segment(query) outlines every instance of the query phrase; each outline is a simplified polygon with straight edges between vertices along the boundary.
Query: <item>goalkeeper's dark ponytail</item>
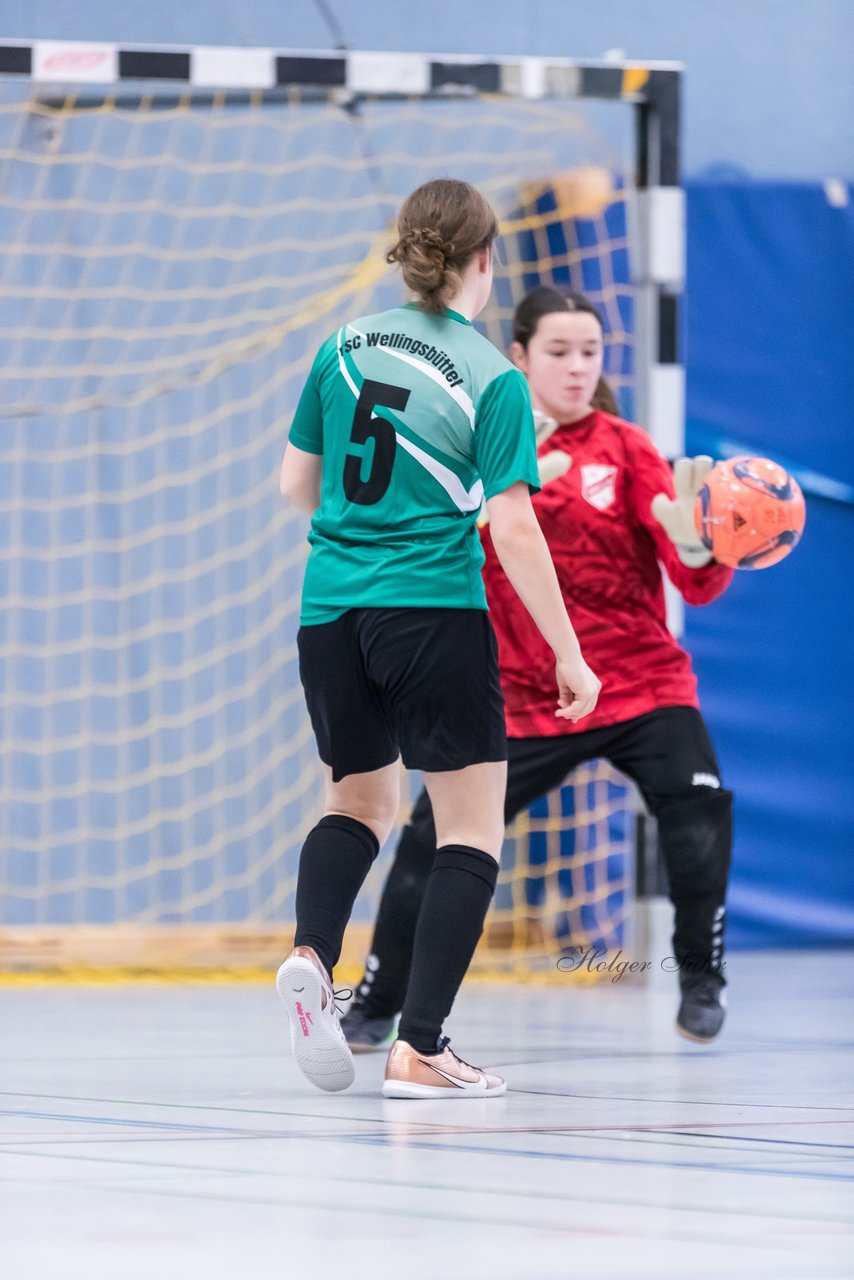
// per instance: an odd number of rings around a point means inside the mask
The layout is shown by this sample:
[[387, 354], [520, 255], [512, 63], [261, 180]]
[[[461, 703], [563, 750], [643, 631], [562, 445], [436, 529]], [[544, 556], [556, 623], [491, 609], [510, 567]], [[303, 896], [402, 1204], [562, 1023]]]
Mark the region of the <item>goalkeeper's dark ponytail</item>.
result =
[[424, 184], [413, 192], [402, 205], [398, 221], [398, 239], [387, 255], [388, 263], [399, 263], [406, 286], [416, 295], [425, 310], [438, 315], [461, 287], [463, 271], [476, 253], [490, 247], [498, 232], [497, 217], [486, 199], [471, 184], [451, 179], [439, 179]]
[[[579, 293], [571, 291], [564, 292], [554, 288], [543, 286], [532, 290], [524, 297], [515, 310], [513, 320], [513, 340], [518, 343], [526, 350], [543, 316], [557, 312], [580, 312], [592, 315], [597, 321], [604, 334], [604, 325], [601, 316], [595, 306]], [[618, 417], [619, 411], [614, 394], [606, 380], [601, 376], [591, 401], [592, 407]]]

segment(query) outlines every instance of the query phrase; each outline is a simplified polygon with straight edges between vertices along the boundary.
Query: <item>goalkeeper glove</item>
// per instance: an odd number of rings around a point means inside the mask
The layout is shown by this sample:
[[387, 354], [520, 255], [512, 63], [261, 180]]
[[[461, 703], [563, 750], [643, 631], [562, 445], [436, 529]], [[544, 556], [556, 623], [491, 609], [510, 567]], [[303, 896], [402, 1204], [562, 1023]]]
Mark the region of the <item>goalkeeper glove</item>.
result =
[[[572, 465], [572, 459], [570, 455], [561, 450], [553, 450], [537, 459], [537, 464], [540, 486], [544, 487], [552, 481], [566, 474]], [[553, 419], [549, 418], [537, 411], [533, 411], [538, 444], [549, 437], [559, 424]], [[478, 528], [482, 528], [490, 522], [485, 502], [477, 519]]]
[[535, 427], [536, 442], [538, 447], [547, 440], [556, 429], [558, 425], [557, 420], [546, 415], [538, 410], [533, 410], [533, 416]]
[[[554, 450], [537, 458], [537, 464], [541, 488], [565, 474], [570, 469], [572, 461], [571, 456], [560, 450]], [[559, 424], [555, 419], [549, 417], [538, 410], [534, 410], [533, 414], [535, 426], [536, 440], [538, 447], [544, 443], [556, 429]]]
[[651, 505], [652, 514], [662, 526], [676, 549], [677, 554], [682, 563], [689, 567], [698, 568], [710, 563], [713, 557], [701, 541], [695, 525], [694, 514], [695, 499], [713, 462], [712, 457], [701, 455], [694, 458], [681, 457], [674, 464], [673, 476], [676, 497], [672, 499], [662, 492], [654, 496]]

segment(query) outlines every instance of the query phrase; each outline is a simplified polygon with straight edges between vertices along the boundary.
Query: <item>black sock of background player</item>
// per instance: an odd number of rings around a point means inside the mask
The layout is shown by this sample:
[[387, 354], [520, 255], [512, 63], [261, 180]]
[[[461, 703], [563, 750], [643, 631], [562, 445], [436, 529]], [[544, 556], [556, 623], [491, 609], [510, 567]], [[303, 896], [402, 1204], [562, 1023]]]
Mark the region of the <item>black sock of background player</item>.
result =
[[447, 845], [437, 850], [419, 914], [414, 943], [411, 975], [397, 1035], [423, 1054], [435, 1053], [439, 1036], [474, 953], [497, 880], [498, 866], [496, 860], [484, 852], [464, 845]]
[[357, 895], [379, 850], [378, 839], [368, 827], [354, 819], [341, 815], [328, 815], [320, 820], [307, 837], [301, 850], [296, 896], [296, 921], [295, 945], [313, 947], [330, 976], [339, 958], [344, 933]]
[[414, 938], [420, 909], [435, 857], [435, 831], [432, 820], [427, 823], [411, 823], [404, 828], [382, 894], [366, 969], [357, 991], [357, 998], [369, 1017], [393, 1017], [402, 1009], [409, 981]]

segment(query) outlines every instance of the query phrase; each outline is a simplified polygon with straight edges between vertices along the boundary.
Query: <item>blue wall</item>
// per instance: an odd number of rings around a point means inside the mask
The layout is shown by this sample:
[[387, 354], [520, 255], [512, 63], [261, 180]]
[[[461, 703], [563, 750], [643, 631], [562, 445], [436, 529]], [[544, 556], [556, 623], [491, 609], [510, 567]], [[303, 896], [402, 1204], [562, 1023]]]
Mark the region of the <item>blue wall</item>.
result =
[[[733, 166], [759, 176], [814, 178], [854, 176], [854, 4], [849, 0], [663, 0], [467, 0], [431, 0], [427, 3], [407, 0], [325, 0], [348, 47], [499, 55], [542, 54], [599, 58], [608, 50], [622, 49], [628, 58], [681, 60], [687, 65], [685, 136], [686, 172], [695, 174], [711, 166]], [[90, 0], [84, 5], [67, 5], [58, 0], [5, 0], [0, 17], [0, 32], [8, 38], [52, 38], [153, 43], [262, 45], [323, 49], [334, 46], [336, 33], [313, 0], [215, 0], [177, 5], [164, 0]]]
[[854, 742], [850, 728], [854, 711], [854, 594], [851, 590], [851, 553], [854, 537], [854, 208], [829, 206], [822, 188], [811, 184], [697, 183], [689, 184], [688, 446], [719, 453], [731, 447], [771, 456], [852, 486], [838, 497], [819, 496], [825, 486], [806, 475], [808, 514], [803, 541], [788, 560], [766, 572], [737, 574], [731, 589], [711, 608], [687, 611], [687, 643], [695, 658], [703, 705], [728, 783], [736, 789], [736, 853], [730, 902], [730, 941], [736, 945], [842, 943], [854, 940]]

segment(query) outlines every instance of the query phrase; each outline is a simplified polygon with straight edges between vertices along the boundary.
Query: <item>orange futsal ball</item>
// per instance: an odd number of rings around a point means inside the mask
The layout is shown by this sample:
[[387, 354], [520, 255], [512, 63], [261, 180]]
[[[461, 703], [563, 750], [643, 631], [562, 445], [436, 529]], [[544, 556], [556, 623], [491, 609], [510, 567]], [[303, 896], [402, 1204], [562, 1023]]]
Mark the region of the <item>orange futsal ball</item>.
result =
[[805, 524], [805, 503], [800, 487], [782, 466], [768, 459], [741, 456], [716, 464], [708, 474], [695, 500], [695, 523], [701, 540], [717, 561], [732, 568], [759, 569], [770, 567], [785, 558], [798, 543]]

